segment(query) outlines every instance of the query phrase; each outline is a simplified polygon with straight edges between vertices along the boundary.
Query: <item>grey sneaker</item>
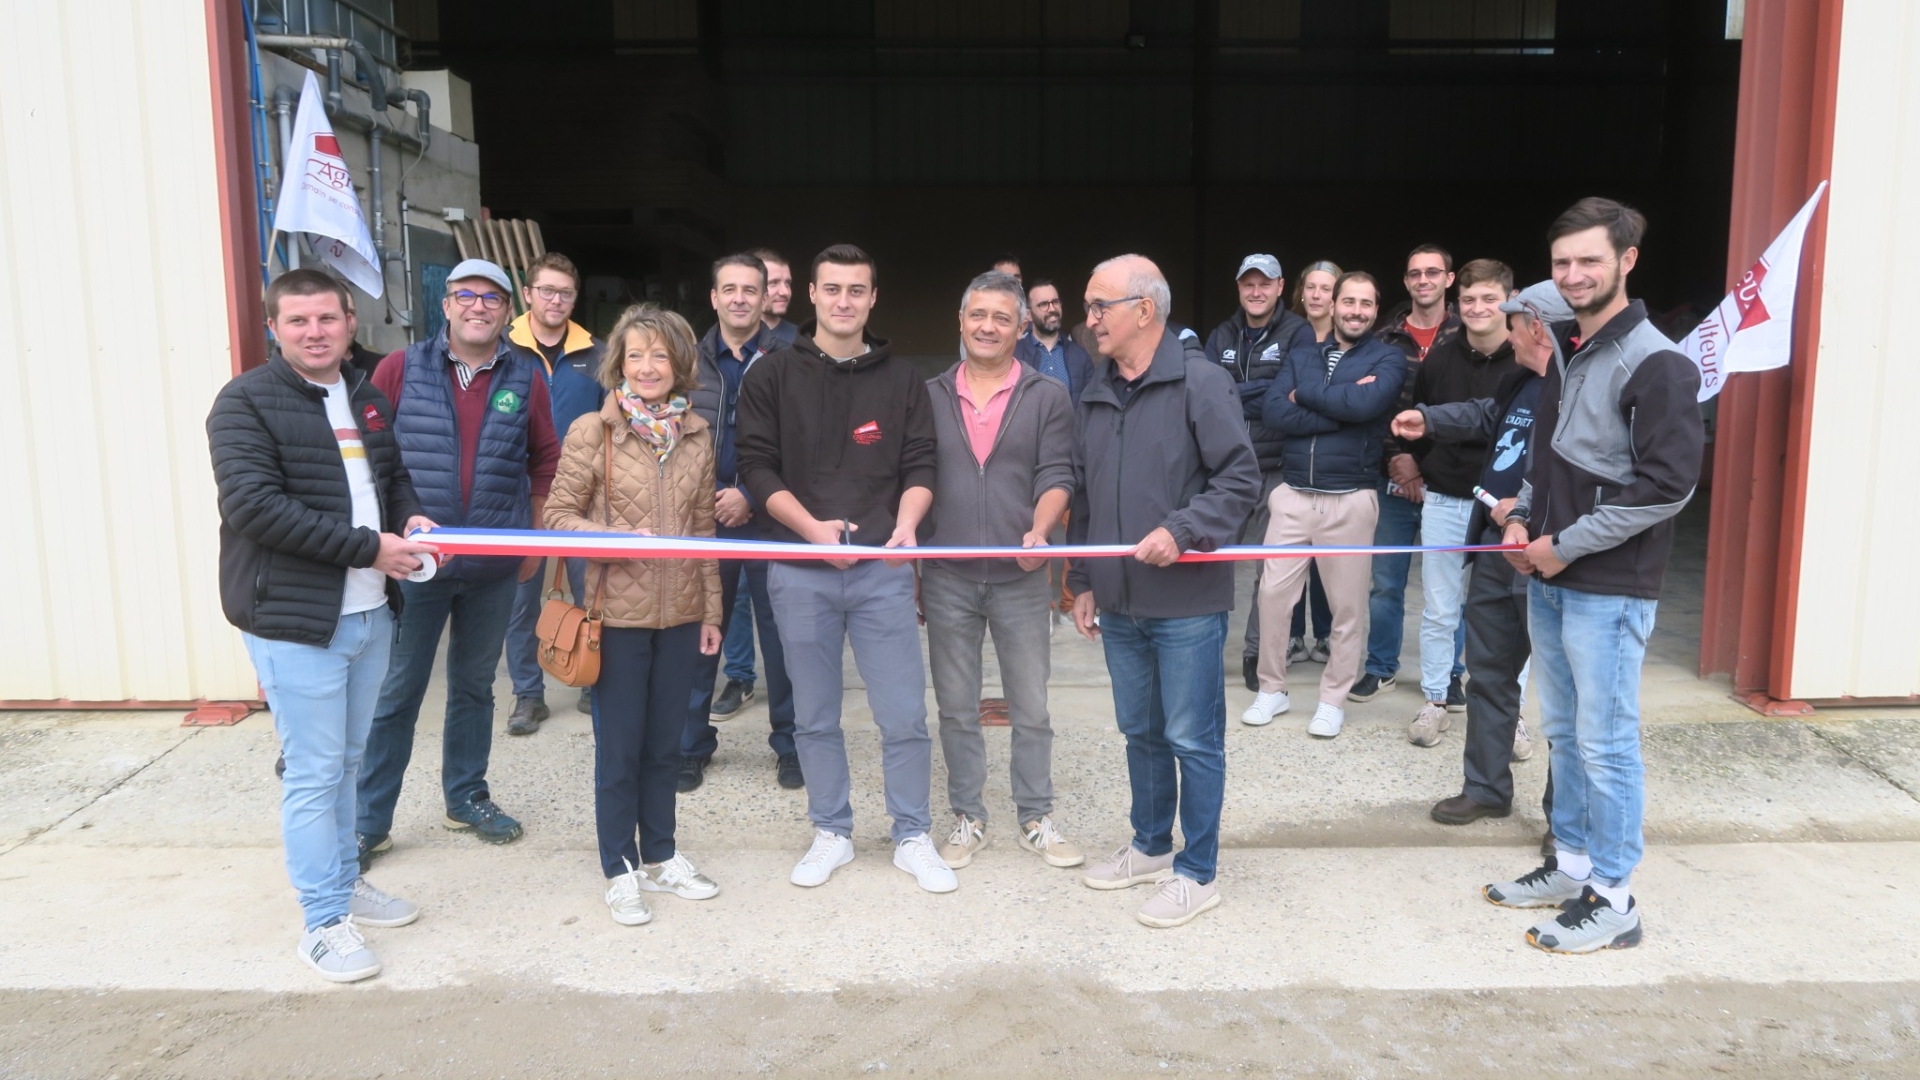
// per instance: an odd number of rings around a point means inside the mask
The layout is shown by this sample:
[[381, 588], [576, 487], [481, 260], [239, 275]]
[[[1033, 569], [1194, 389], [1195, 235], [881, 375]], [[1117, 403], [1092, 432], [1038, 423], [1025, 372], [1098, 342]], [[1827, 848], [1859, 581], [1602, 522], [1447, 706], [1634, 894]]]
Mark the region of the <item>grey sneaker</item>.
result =
[[1558, 916], [1529, 929], [1525, 937], [1529, 944], [1548, 952], [1578, 954], [1610, 949], [1632, 948], [1641, 942], [1642, 930], [1636, 902], [1630, 899], [1628, 911], [1619, 913], [1590, 887], [1583, 890], [1575, 901], [1566, 905]]
[[1307, 661], [1310, 655], [1308, 645], [1303, 637], [1291, 637], [1285, 662], [1289, 665]]
[[639, 869], [638, 887], [646, 891], [669, 892], [684, 899], [699, 900], [711, 898], [719, 892], [718, 885], [702, 874], [682, 853], [677, 852], [672, 858], [662, 863], [646, 865]]
[[642, 894], [641, 878], [645, 876], [627, 861], [628, 872], [611, 879], [605, 898], [613, 920], [621, 925], [636, 926], [650, 922], [653, 916]]
[[1408, 730], [1409, 741], [1418, 746], [1431, 747], [1440, 743], [1442, 734], [1451, 728], [1452, 719], [1443, 703], [1425, 702], [1417, 713]]
[[364, 939], [354, 924], [353, 917], [348, 914], [328, 925], [305, 931], [296, 949], [298, 957], [323, 978], [336, 983], [356, 982], [377, 975], [381, 970], [380, 960], [366, 945]]
[[1315, 639], [1310, 649], [1308, 657], [1309, 662], [1324, 664], [1330, 660], [1330, 641], [1324, 637]]
[[541, 723], [550, 716], [550, 710], [541, 697], [521, 697], [516, 699], [508, 721], [508, 734], [516, 736], [530, 735], [537, 732]]
[[1523, 761], [1530, 759], [1534, 751], [1534, 743], [1530, 732], [1523, 718], [1517, 720], [1514, 737], [1512, 755], [1514, 760]]
[[956, 814], [954, 827], [945, 841], [940, 844], [938, 851], [940, 857], [949, 869], [958, 869], [970, 865], [973, 855], [987, 846], [987, 838], [984, 831], [984, 822], [964, 814]]
[[1579, 897], [1586, 887], [1585, 883], [1572, 878], [1558, 869], [1556, 856], [1547, 856], [1542, 866], [1512, 882], [1490, 884], [1483, 887], [1483, 896], [1496, 905], [1518, 908], [1552, 908]]
[[1173, 875], [1172, 867], [1174, 856], [1172, 852], [1159, 856], [1148, 856], [1128, 845], [1120, 848], [1106, 859], [1089, 866], [1083, 876], [1083, 882], [1089, 887], [1101, 890], [1113, 890], [1127, 888], [1138, 884], [1164, 882]]
[[414, 922], [420, 915], [418, 906], [407, 900], [392, 896], [373, 886], [363, 876], [354, 880], [349, 912], [358, 925], [380, 928], [400, 927]]
[[1169, 928], [1184, 925], [1206, 911], [1218, 906], [1221, 900], [1216, 881], [1202, 885], [1176, 873], [1166, 880], [1157, 891], [1135, 915], [1139, 922], [1150, 927]]

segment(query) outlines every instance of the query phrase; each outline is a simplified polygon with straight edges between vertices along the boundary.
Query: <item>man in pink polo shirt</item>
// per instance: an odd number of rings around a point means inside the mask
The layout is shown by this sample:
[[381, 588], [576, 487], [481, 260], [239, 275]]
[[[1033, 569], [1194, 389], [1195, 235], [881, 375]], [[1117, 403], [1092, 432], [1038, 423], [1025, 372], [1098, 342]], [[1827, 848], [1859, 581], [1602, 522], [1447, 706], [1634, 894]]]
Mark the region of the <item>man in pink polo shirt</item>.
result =
[[[930, 560], [922, 564], [921, 594], [954, 827], [939, 852], [949, 867], [960, 869], [986, 844], [985, 744], [980, 725], [983, 643], [991, 631], [1011, 724], [1011, 784], [1020, 845], [1058, 868], [1080, 865], [1084, 857], [1054, 826], [1050, 762], [1052, 735], [1046, 701], [1050, 670], [1049, 613], [1052, 594], [1044, 557], [1012, 559]], [[975, 278], [963, 295], [958, 316], [963, 355], [959, 364], [927, 383], [938, 440], [930, 546], [1044, 547], [1067, 507], [1073, 488], [1073, 406], [1066, 386], [1015, 360], [1015, 347], [1028, 316], [1026, 294], [1017, 278], [997, 270]]]

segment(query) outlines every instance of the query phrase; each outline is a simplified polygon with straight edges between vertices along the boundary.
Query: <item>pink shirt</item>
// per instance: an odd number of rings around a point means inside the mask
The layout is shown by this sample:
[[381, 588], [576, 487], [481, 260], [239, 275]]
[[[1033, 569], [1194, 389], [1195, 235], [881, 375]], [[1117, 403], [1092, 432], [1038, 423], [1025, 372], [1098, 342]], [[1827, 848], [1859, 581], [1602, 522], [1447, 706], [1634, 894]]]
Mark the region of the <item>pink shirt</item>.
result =
[[1019, 378], [1021, 365], [1017, 360], [1010, 367], [1004, 382], [992, 394], [984, 406], [973, 403], [964, 365], [955, 375], [956, 388], [963, 405], [962, 418], [976, 461], [983, 465], [991, 451], [1014, 387]]

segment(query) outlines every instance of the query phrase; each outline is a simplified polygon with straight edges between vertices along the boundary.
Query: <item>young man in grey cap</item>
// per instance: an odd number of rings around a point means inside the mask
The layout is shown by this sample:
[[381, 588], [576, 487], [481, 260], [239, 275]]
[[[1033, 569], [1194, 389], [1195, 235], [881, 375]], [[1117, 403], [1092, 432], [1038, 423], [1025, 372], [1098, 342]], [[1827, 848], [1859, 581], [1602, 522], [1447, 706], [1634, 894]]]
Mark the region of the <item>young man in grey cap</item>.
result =
[[[1212, 331], [1205, 345], [1207, 357], [1232, 375], [1242, 404], [1243, 418], [1263, 475], [1260, 497], [1240, 533], [1239, 543], [1261, 544], [1269, 521], [1268, 498], [1280, 482], [1282, 436], [1261, 424], [1261, 411], [1266, 392], [1291, 349], [1302, 341], [1312, 344], [1312, 328], [1305, 319], [1284, 306], [1285, 280], [1280, 262], [1272, 254], [1256, 253], [1245, 256], [1236, 274], [1239, 304], [1235, 312]], [[1259, 584], [1264, 563], [1256, 563], [1254, 585], [1243, 636], [1243, 678], [1250, 690], [1257, 690], [1257, 659], [1260, 645]]]
[[[445, 287], [442, 332], [384, 358], [373, 381], [394, 405], [393, 432], [425, 513], [441, 526], [526, 529], [539, 521], [560, 453], [540, 358], [505, 338], [513, 286], [506, 272], [491, 262], [471, 258], [456, 265]], [[402, 610], [388, 673], [376, 706], [359, 786], [357, 830], [363, 863], [390, 846], [389, 833], [442, 630], [452, 620], [441, 766], [447, 828], [471, 831], [485, 842], [506, 843], [521, 835], [521, 824], [501, 811], [490, 797], [486, 776], [492, 736], [494, 673], [500, 661], [517, 579], [537, 574], [543, 560], [510, 556], [461, 556], [446, 563], [426, 582], [401, 581]]]

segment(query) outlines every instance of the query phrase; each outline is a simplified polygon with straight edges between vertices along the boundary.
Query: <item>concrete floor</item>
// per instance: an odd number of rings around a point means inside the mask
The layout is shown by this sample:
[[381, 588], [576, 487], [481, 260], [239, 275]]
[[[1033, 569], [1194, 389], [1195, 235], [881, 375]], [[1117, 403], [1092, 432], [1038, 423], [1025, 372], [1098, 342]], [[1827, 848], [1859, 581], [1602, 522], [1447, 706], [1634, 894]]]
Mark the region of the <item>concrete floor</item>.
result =
[[[896, 1021], [958, 1001], [996, 1002], [1007, 979], [1086, 1008], [1087, 1027], [1008, 1044], [995, 1068], [1053, 1073], [1039, 1043], [1098, 1048], [1081, 1036], [1119, 1022], [1212, 1039], [1227, 1029], [1169, 1021], [1190, 1006], [1311, 1010], [1338, 994], [1355, 1026], [1303, 1046], [1275, 1036], [1241, 1057], [1195, 1054], [1155, 1065], [1153, 1049], [1108, 1059], [1111, 1070], [1266, 1071], [1292, 1075], [1445, 1075], [1446, 1056], [1341, 1067], [1343, 1048], [1397, 1014], [1444, 1045], [1458, 995], [1517, 993], [1503, 1019], [1520, 1062], [1533, 1032], [1569, 1030], [1529, 1016], [1522, 1003], [1604, 987], [1636, 987], [1645, 1009], [1610, 1032], [1623, 1068], [1659, 1060], [1623, 1033], [1637, 1023], [1695, 1024], [1675, 1074], [1727, 1064], [1755, 1076], [1773, 1052], [1798, 1054], [1799, 1075], [1913, 1075], [1920, 1062], [1920, 709], [1833, 713], [1795, 721], [1763, 720], [1730, 701], [1724, 682], [1695, 678], [1701, 565], [1681, 556], [1644, 673], [1648, 858], [1635, 880], [1648, 931], [1641, 949], [1584, 958], [1544, 957], [1520, 940], [1532, 918], [1485, 904], [1477, 886], [1535, 866], [1545, 753], [1517, 766], [1521, 805], [1512, 818], [1453, 829], [1431, 823], [1426, 807], [1458, 789], [1460, 729], [1429, 750], [1403, 737], [1420, 695], [1409, 686], [1349, 711], [1345, 734], [1330, 743], [1307, 738], [1301, 709], [1262, 730], [1229, 722], [1220, 908], [1185, 929], [1149, 932], [1130, 918], [1145, 892], [1093, 893], [1013, 843], [1004, 729], [989, 729], [991, 842], [951, 896], [926, 896], [889, 863], [876, 736], [850, 664], [847, 711], [859, 858], [820, 890], [796, 890], [784, 878], [810, 837], [802, 794], [776, 788], [761, 702], [726, 724], [706, 786], [680, 801], [679, 842], [723, 890], [706, 903], [657, 897], [653, 925], [622, 929], [606, 917], [592, 831], [590, 726], [566, 690], [550, 695], [555, 717], [530, 739], [504, 735], [509, 688], [503, 677], [491, 775], [494, 797], [527, 825], [521, 842], [493, 849], [441, 827], [437, 767], [441, 686], [430, 692], [393, 839], [372, 879], [425, 908], [415, 927], [369, 932], [387, 971], [367, 987], [327, 988], [289, 956], [300, 918], [280, 861], [271, 719], [259, 714], [230, 729], [181, 729], [178, 714], [16, 713], [0, 717], [0, 973], [0, 1075], [41, 1075], [72, 1053], [80, 1075], [247, 1075], [253, 1059], [207, 1057], [229, 1044], [205, 1033], [191, 1056], [158, 1064], [101, 1017], [160, 994], [177, 1009], [262, 992], [303, 1016], [337, 995], [413, 991], [432, 1017], [477, 988], [528, 995], [567, 1016], [588, 1016], [598, 995], [634, 995], [667, 1009], [684, 994], [709, 995], [740, 1051], [732, 1056], [675, 1027], [704, 1071], [838, 1072], [872, 1065], [827, 1053], [754, 1058], [756, 1020], [822, 1010], [848, 1048], [876, 1035], [858, 1019], [878, 993]], [[1100, 650], [1062, 626], [1053, 642], [1056, 818], [1093, 855], [1127, 839], [1125, 766]], [[1733, 1028], [1664, 992], [1697, 983], [1726, 998], [1726, 1016], [1762, 1006], [1804, 1019], [1757, 1058], [1707, 1049]], [[584, 1075], [598, 1050], [555, 1045], [555, 1060]], [[255, 1005], [234, 1006], [250, 1039], [275, 1030]], [[424, 1063], [397, 1043], [373, 1073]], [[941, 1072], [941, 1059], [907, 1047], [890, 1058]], [[1410, 612], [1405, 669], [1417, 668], [1417, 611]], [[1234, 677], [1227, 690], [1231, 717], [1252, 697]], [[933, 806], [943, 815], [945, 775], [936, 751]], [[99, 1036], [60, 1044], [49, 1031], [97, 1029]]]

